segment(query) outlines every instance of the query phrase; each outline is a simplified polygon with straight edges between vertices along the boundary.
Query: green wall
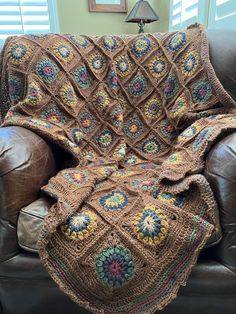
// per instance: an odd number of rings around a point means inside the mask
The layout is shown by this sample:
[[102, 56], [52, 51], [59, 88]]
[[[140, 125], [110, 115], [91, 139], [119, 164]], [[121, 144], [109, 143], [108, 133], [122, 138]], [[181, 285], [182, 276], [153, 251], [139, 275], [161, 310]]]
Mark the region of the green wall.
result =
[[[88, 0], [57, 0], [60, 30], [61, 33], [74, 33], [92, 35], [114, 34], [131, 33], [137, 33], [138, 29], [137, 24], [129, 23], [125, 23], [126, 14], [122, 13], [94, 13], [88, 11]], [[159, 31], [163, 32], [168, 30], [169, 0], [148, 0], [159, 16], [161, 20], [145, 25], [145, 32], [154, 32]], [[130, 11], [136, 2], [138, 0], [128, 0], [128, 10]]]

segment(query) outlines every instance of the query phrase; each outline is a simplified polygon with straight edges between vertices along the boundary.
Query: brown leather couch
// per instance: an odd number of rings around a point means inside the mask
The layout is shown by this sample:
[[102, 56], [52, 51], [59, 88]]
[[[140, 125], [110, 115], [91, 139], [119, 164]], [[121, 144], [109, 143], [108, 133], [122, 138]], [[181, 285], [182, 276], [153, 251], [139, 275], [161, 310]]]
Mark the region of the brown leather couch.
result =
[[[19, 247], [17, 242], [16, 227], [18, 215], [21, 208], [36, 200], [40, 195], [40, 188], [61, 166], [55, 160], [63, 161], [67, 157], [60, 151], [29, 130], [18, 127], [0, 128], [0, 283], [0, 314], [66, 314], [84, 314], [88, 312], [80, 308], [58, 289], [41, 264], [37, 254], [27, 252]], [[211, 185], [220, 208], [220, 216], [223, 233], [223, 238], [217, 246], [204, 250], [188, 281], [187, 286], [180, 289], [178, 297], [161, 312], [165, 314], [223, 314], [236, 314], [236, 134], [229, 134], [213, 146], [206, 159], [205, 174]], [[210, 51], [212, 63], [219, 78], [227, 90], [236, 100], [236, 31], [209, 31]]]

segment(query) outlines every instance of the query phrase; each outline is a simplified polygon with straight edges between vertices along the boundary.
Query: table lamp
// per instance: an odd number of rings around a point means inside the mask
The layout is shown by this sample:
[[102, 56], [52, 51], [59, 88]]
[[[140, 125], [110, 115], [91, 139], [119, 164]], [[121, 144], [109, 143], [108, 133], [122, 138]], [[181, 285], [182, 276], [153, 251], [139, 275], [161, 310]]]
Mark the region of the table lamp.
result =
[[126, 22], [133, 23], [138, 23], [139, 29], [139, 33], [143, 33], [144, 31], [144, 27], [146, 23], [150, 23], [159, 20], [159, 18], [155, 12], [152, 8], [148, 1], [140, 0], [135, 4], [135, 5], [131, 11], [126, 19]]

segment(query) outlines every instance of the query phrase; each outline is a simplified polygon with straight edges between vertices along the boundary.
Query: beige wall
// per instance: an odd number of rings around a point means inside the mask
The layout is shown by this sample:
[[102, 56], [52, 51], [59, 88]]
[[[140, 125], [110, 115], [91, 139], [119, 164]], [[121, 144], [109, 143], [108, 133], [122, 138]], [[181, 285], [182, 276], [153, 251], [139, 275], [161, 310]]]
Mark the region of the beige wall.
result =
[[156, 25], [155, 28], [156, 29], [151, 31], [157, 31], [164, 32], [168, 31], [169, 23], [169, 14], [170, 4], [170, 0], [153, 0], [155, 9], [158, 14], [160, 18], [160, 20], [155, 24], [156, 23], [152, 23]]
[[[129, 33], [137, 33], [138, 29], [137, 24], [129, 23], [125, 23], [126, 14], [122, 13], [93, 13], [88, 11], [88, 0], [57, 0], [58, 6], [59, 21], [61, 33], [75, 33], [91, 35], [116, 34]], [[166, 31], [168, 28], [168, 20], [169, 0], [149, 0], [149, 2], [159, 16], [160, 20], [145, 26], [145, 32]], [[128, 0], [128, 9], [131, 10], [137, 0]]]

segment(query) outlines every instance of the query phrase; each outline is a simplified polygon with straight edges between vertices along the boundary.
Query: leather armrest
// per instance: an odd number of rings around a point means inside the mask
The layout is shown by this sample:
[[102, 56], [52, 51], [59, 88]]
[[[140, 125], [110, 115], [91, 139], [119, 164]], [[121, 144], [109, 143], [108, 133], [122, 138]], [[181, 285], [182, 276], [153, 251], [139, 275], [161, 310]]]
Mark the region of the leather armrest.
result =
[[56, 164], [50, 146], [40, 137], [31, 131], [20, 127], [5, 127], [0, 129], [0, 261], [5, 260], [16, 254], [19, 248], [17, 244], [16, 235], [16, 225], [18, 214], [21, 208], [29, 204], [38, 198], [41, 187], [55, 174], [56, 168]]
[[206, 159], [205, 175], [211, 186], [220, 208], [220, 219], [223, 233], [223, 237], [220, 243], [213, 249], [217, 259], [232, 270], [236, 272], [236, 133], [234, 133], [229, 135], [213, 146]]

